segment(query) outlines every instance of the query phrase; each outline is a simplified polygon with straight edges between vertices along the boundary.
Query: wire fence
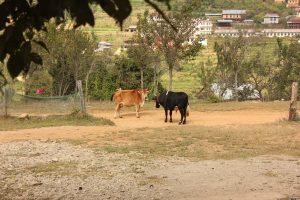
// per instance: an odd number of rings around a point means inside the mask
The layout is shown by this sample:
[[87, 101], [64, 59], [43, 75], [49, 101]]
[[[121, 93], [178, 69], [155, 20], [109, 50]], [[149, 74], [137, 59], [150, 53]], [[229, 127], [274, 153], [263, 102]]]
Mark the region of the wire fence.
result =
[[21, 114], [26, 113], [31, 115], [64, 114], [70, 113], [77, 109], [79, 105], [79, 99], [77, 94], [73, 94], [64, 96], [41, 96], [25, 95], [20, 93], [16, 93], [13, 89], [8, 86], [2, 88], [0, 96], [0, 114], [5, 116], [12, 115], [12, 116]]

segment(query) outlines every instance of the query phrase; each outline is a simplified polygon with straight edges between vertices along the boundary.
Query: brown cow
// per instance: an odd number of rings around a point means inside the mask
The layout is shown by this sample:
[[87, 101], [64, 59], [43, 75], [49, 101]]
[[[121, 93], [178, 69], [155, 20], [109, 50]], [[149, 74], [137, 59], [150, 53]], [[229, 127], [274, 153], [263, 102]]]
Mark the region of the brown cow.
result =
[[147, 89], [143, 89], [127, 90], [118, 89], [114, 94], [112, 97], [112, 100], [115, 101], [116, 105], [114, 118], [120, 117], [121, 119], [120, 110], [123, 106], [132, 107], [130, 106], [135, 106], [136, 108], [136, 117], [140, 117], [139, 115], [140, 109], [144, 104], [145, 100], [147, 97], [148, 91]]

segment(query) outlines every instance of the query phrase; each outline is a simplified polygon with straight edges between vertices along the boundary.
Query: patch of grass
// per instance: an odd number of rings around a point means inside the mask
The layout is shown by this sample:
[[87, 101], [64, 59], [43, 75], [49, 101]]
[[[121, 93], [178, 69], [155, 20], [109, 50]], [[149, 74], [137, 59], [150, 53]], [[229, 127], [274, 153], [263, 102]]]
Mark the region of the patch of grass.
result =
[[68, 126], [66, 125], [73, 126], [89, 126], [110, 125], [114, 125], [114, 124], [111, 120], [103, 118], [98, 118], [88, 115], [80, 115], [73, 114], [69, 115], [52, 115], [44, 117], [41, 117], [31, 116], [27, 119], [19, 119], [15, 117], [1, 118], [0, 119], [0, 131], [5, 131], [21, 129], [36, 128], [44, 127], [63, 126]]
[[53, 162], [49, 163], [41, 163], [31, 167], [28, 167], [27, 170], [28, 170], [35, 174], [58, 174], [68, 176], [66, 175], [74, 174], [74, 169], [75, 171], [77, 167], [77, 163], [73, 162]]
[[147, 177], [140, 181], [139, 184], [140, 186], [144, 186], [149, 185], [150, 187], [157, 184], [161, 184], [163, 181], [163, 179], [157, 176], [150, 176], [148, 177]]
[[164, 128], [148, 129], [146, 133], [144, 131], [132, 130], [128, 133], [108, 134], [99, 140], [95, 140], [91, 146], [97, 149], [106, 151], [110, 153], [116, 153], [127, 154], [131, 152], [138, 152], [146, 157], [161, 156], [176, 156], [197, 159], [226, 159], [243, 158], [269, 154], [281, 155], [282, 154], [300, 157], [300, 143], [299, 136], [300, 124], [274, 123], [275, 124], [253, 125], [247, 125], [224, 127], [181, 126]]
[[263, 174], [264, 175], [270, 177], [276, 177], [279, 175], [271, 171], [269, 171]]

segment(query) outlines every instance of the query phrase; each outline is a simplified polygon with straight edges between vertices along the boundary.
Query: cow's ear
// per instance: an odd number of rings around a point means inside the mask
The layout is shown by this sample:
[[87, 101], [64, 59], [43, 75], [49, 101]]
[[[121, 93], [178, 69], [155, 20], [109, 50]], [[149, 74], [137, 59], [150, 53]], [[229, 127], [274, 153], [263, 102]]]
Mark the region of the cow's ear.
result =
[[142, 92], [138, 90], [137, 92], [140, 93]]

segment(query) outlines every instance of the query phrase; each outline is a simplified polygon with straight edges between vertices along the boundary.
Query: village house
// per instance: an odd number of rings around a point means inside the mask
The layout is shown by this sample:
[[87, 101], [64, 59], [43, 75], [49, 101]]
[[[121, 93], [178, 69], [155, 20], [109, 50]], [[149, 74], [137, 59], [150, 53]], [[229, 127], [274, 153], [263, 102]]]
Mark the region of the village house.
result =
[[222, 17], [222, 13], [205, 13], [205, 17]]
[[231, 28], [232, 26], [233, 20], [217, 20], [217, 25], [216, 23], [217, 27], [222, 28]]
[[211, 21], [208, 19], [197, 19], [196, 22], [195, 27], [195, 31], [194, 36], [208, 35], [212, 34], [212, 21]]
[[137, 30], [137, 26], [135, 25], [130, 25], [129, 27], [125, 29], [125, 32], [136, 32]]
[[219, 30], [215, 30], [214, 34], [218, 36], [225, 37], [227, 36], [232, 37], [237, 37], [241, 35], [244, 37], [248, 37], [255, 36], [255, 31], [251, 29], [245, 30], [228, 29], [217, 29]]
[[267, 37], [292, 37], [300, 34], [300, 29], [265, 29], [261, 31], [262, 34]]
[[287, 25], [288, 29], [300, 29], [300, 18], [298, 17], [293, 17], [289, 19], [288, 18]]
[[287, 3], [287, 7], [289, 7], [294, 8], [299, 6], [299, 0], [288, 0]]
[[248, 19], [247, 19], [243, 21], [244, 25], [253, 25], [254, 24], [254, 20]]
[[219, 30], [215, 30], [214, 34], [218, 36], [224, 37], [228, 36], [229, 37], [237, 37], [241, 35], [244, 37], [253, 37], [261, 35], [268, 37], [292, 37], [300, 34], [300, 29], [263, 29], [263, 30], [259, 32], [255, 32], [255, 31], [251, 29], [247, 30], [226, 29], [225, 29], [217, 29]]
[[246, 14], [246, 10], [223, 10], [222, 14], [222, 18], [225, 20], [241, 21], [243, 21], [245, 18]]
[[263, 25], [264, 24], [278, 24], [279, 22], [279, 18], [280, 18], [278, 14], [274, 13], [267, 13], [264, 17]]
[[277, 3], [285, 3], [286, 0], [274, 0], [276, 4]]

